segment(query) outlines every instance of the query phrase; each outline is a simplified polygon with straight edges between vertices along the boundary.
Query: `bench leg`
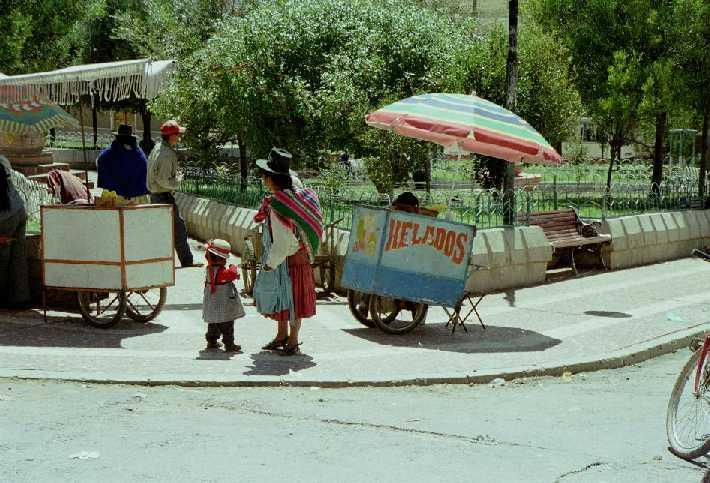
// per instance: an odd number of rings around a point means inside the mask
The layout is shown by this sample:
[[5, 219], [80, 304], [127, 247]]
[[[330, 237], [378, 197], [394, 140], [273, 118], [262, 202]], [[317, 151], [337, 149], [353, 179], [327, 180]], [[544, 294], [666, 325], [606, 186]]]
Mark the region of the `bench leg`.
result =
[[606, 263], [604, 259], [603, 252], [603, 248], [600, 244], [598, 250], [600, 262], [604, 270], [608, 270], [607, 264]]
[[573, 271], [575, 274], [575, 276], [578, 272], [575, 260], [574, 255], [576, 248], [572, 247], [574, 248], [571, 248], [570, 256], [571, 260], [571, 264]]

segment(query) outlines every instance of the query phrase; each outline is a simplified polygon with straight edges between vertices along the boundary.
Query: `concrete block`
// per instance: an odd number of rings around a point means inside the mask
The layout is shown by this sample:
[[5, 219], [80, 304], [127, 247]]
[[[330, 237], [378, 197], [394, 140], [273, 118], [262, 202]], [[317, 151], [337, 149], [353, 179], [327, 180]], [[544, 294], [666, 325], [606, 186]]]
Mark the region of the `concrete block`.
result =
[[697, 239], [701, 237], [701, 229], [700, 222], [699, 218], [694, 210], [682, 211], [682, 215], [685, 220], [689, 230], [689, 240]]
[[474, 238], [471, 259], [471, 264], [475, 266], [488, 267], [490, 264], [490, 253], [488, 245], [486, 241], [486, 237], [483, 233], [479, 233], [479, 235]]
[[480, 232], [482, 241], [485, 245], [488, 256], [488, 265], [492, 267], [498, 267], [505, 266], [510, 263], [509, 257], [509, 253], [506, 246], [504, 235], [504, 229], [500, 228], [485, 230]]
[[602, 224], [602, 232], [606, 234], [610, 234], [612, 238], [612, 245], [615, 250], [624, 250], [628, 249], [628, 244], [625, 230], [622, 221], [618, 218], [604, 220]]
[[668, 236], [669, 243], [673, 243], [679, 241], [680, 237], [680, 228], [672, 213], [666, 213], [668, 212], [660, 214], [662, 220], [665, 225]]
[[670, 212], [670, 214], [673, 218], [678, 228], [678, 241], [686, 241], [690, 239], [690, 230], [687, 224], [687, 220], [686, 219], [681, 212]]
[[621, 217], [620, 220], [624, 228], [626, 235], [627, 247], [630, 249], [641, 247], [645, 245], [643, 233], [638, 216]]
[[661, 214], [651, 214], [649, 216], [650, 222], [656, 235], [656, 243], [660, 245], [667, 245], [669, 242], [669, 235], [668, 230]]
[[551, 244], [544, 234], [543, 230], [539, 226], [520, 227], [520, 229], [527, 251], [527, 263], [542, 262], [546, 264], [550, 262], [552, 258], [553, 249]]
[[650, 215], [643, 214], [637, 217], [641, 230], [643, 234], [644, 246], [656, 245], [658, 243], [658, 239], [656, 231]]

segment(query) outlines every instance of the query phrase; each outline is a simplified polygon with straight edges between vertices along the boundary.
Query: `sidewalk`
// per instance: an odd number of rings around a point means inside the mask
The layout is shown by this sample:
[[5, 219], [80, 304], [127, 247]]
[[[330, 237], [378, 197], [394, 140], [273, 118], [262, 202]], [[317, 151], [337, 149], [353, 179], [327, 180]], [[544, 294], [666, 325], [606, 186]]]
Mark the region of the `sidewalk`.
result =
[[245, 353], [229, 357], [222, 352], [204, 352], [204, 326], [201, 320], [202, 269], [177, 270], [177, 286], [169, 289], [167, 305], [155, 323], [144, 325], [125, 320], [110, 330], [95, 329], [85, 324], [78, 315], [52, 312], [46, 325], [39, 310], [17, 313], [0, 312], [0, 377], [42, 378], [131, 383], [201, 385], [277, 385], [332, 386], [374, 384], [378, 385], [485, 382], [497, 377], [510, 378], [619, 367], [685, 346], [689, 337], [710, 330], [710, 264], [694, 259], [686, 259], [623, 271], [607, 272], [516, 291], [513, 307], [499, 294], [487, 296], [479, 308], [489, 327], [484, 331], [476, 322], [452, 335], [444, 326], [446, 316], [440, 308], [431, 309], [425, 325], [402, 337], [361, 326], [350, 314], [343, 298], [319, 303], [317, 317], [304, 322], [302, 333], [303, 355], [289, 358], [259, 350], [275, 333], [274, 323], [258, 316], [251, 300], [246, 298], [247, 317], [237, 322], [236, 334]]

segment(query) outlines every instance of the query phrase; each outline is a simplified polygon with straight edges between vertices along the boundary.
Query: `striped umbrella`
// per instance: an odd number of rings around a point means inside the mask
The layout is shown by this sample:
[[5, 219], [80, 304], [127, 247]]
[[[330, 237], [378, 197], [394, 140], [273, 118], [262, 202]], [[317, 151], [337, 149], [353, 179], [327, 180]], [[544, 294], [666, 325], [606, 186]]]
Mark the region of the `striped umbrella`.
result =
[[0, 131], [16, 134], [29, 134], [33, 132], [42, 134], [50, 129], [60, 127], [79, 127], [78, 121], [68, 113], [55, 104], [33, 100], [25, 102], [9, 104], [0, 104]]
[[541, 135], [524, 120], [510, 111], [477, 96], [457, 94], [433, 93], [411, 97], [386, 106], [366, 116], [366, 124], [377, 128], [390, 130], [404, 136], [434, 142], [450, 149], [496, 157], [511, 162], [548, 163], [558, 164], [562, 158]]

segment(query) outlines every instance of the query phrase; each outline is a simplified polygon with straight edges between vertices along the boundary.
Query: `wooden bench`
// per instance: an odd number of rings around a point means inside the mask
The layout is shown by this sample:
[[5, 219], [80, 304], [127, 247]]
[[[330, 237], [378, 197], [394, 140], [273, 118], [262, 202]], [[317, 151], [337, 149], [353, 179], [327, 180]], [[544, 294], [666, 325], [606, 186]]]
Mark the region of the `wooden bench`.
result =
[[582, 236], [582, 229], [584, 225], [573, 208], [543, 212], [536, 212], [518, 215], [518, 221], [531, 225], [540, 226], [553, 247], [556, 253], [569, 252], [573, 270], [577, 272], [574, 256], [575, 251], [579, 249], [586, 249], [598, 255], [602, 266], [607, 269], [601, 251], [603, 245], [611, 242], [611, 236], [606, 234], [599, 234], [595, 236]]

